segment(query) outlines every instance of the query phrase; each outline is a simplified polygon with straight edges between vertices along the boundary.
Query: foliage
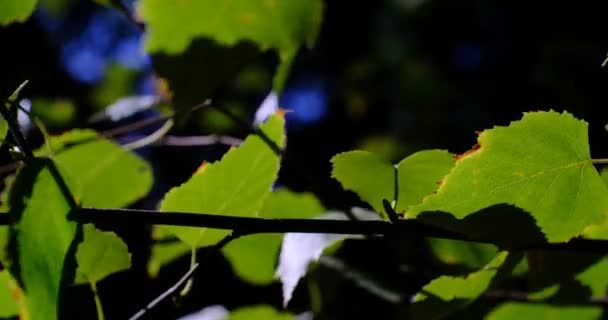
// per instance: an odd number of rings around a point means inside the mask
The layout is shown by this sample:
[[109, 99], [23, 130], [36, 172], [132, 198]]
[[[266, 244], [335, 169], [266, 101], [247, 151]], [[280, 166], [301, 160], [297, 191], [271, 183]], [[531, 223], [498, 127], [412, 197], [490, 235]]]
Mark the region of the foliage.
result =
[[[225, 258], [237, 279], [252, 287], [273, 288], [282, 283], [284, 311], [274, 305], [243, 304], [221, 314], [229, 319], [293, 319], [292, 299], [299, 294], [297, 286], [305, 287], [305, 311], [323, 313], [323, 298], [341, 287], [323, 290], [323, 255], [339, 256], [352, 238], [386, 242], [397, 256], [412, 254], [418, 264], [403, 267], [422, 271], [407, 292], [397, 280], [367, 277], [365, 272], [342, 266], [341, 276], [372, 293], [394, 290], [407, 319], [459, 318], [471, 314], [489, 319], [561, 319], [600, 318], [602, 309], [592, 304], [606, 300], [608, 260], [603, 255], [608, 237], [608, 174], [595, 168], [608, 160], [591, 158], [587, 123], [567, 112], [543, 111], [525, 113], [521, 120], [482, 131], [472, 149], [458, 156], [438, 149], [416, 151], [394, 165], [375, 154], [362, 151], [346, 151], [333, 157], [331, 175], [345, 190], [354, 192], [372, 211], [357, 209], [329, 212], [312, 193], [298, 193], [281, 186], [280, 171], [287, 146], [285, 110], [251, 123], [215, 102], [208, 105], [250, 133], [215, 162], [204, 161], [188, 180], [165, 193], [157, 211], [119, 210], [130, 206], [139, 207], [154, 186], [152, 166], [131, 148], [162, 142], [176, 118], [179, 126], [191, 115], [194, 105], [210, 97], [233, 80], [235, 74], [261, 51], [276, 51], [279, 62], [269, 97], [276, 101], [300, 47], [313, 45], [320, 27], [323, 6], [321, 1], [230, 1], [219, 7], [214, 1], [181, 1], [141, 0], [137, 11], [147, 29], [145, 50], [153, 54], [152, 67], [163, 79], [156, 84], [163, 88], [153, 99], [132, 98], [128, 101], [144, 101], [142, 108], [116, 120], [126, 121], [142, 112], [157, 112], [163, 125], [132, 144], [111, 140], [115, 132], [98, 132], [92, 129], [75, 129], [51, 136], [45, 126], [65, 128], [78, 115], [74, 104], [35, 99], [29, 112], [17, 101], [22, 85], [1, 105], [0, 136], [15, 147], [12, 154], [22, 167], [5, 180], [1, 228], [0, 316], [30, 319], [63, 319], [71, 304], [70, 285], [89, 284], [100, 320], [104, 318], [103, 299], [96, 286], [112, 275], [132, 268], [130, 245], [114, 232], [133, 223], [153, 223], [148, 271], [153, 277], [190, 255], [189, 274], [139, 312], [154, 312], [153, 306], [188, 283], [180, 296], [192, 294], [191, 287], [202, 275], [191, 276], [217, 253]], [[0, 25], [25, 20], [37, 2], [12, 0], [0, 4]], [[19, 129], [18, 113], [29, 114], [37, 136]], [[138, 24], [120, 1], [97, 1], [107, 6], [113, 5]], [[171, 111], [153, 109], [160, 100], [173, 106]], [[29, 142], [42, 139], [40, 148], [32, 152]], [[330, 252], [325, 250], [337, 242], [344, 246]], [[589, 253], [569, 252], [586, 245]], [[506, 297], [501, 305], [491, 301], [497, 297]], [[574, 300], [574, 306], [559, 305]]]

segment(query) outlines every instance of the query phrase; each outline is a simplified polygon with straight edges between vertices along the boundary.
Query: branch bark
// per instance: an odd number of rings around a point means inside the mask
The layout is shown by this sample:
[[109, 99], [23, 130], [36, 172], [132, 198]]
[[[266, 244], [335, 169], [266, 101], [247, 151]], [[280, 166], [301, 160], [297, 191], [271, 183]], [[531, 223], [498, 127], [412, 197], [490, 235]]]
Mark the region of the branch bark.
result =
[[[394, 236], [399, 235], [413, 235], [429, 238], [439, 238], [484, 243], [493, 243], [487, 239], [481, 239], [437, 226], [427, 224], [417, 220], [400, 220], [393, 222], [376, 220], [368, 221], [345, 220], [299, 219], [278, 219], [195, 213], [173, 212], [161, 212], [152, 210], [93, 208], [85, 207], [73, 212], [69, 219], [82, 223], [102, 223], [110, 225], [141, 224], [184, 226], [230, 230], [235, 231], [242, 235], [266, 233], [323, 233]], [[596, 240], [575, 238], [568, 242], [560, 243], [537, 243], [524, 246], [512, 247], [501, 247], [506, 250], [550, 250], [579, 251], [601, 253], [608, 253], [608, 240]], [[9, 224], [8, 215], [0, 213], [0, 226]]]

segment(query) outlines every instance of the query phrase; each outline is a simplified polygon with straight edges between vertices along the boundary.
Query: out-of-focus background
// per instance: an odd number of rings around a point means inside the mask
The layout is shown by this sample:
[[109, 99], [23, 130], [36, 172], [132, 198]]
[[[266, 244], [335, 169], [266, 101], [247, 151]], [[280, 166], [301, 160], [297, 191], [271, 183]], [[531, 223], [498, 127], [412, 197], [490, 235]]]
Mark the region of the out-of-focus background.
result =
[[[342, 151], [360, 149], [372, 151], [394, 162], [419, 149], [439, 148], [460, 154], [475, 144], [476, 131], [517, 120], [526, 110], [566, 110], [589, 122], [593, 157], [606, 157], [608, 153], [608, 132], [603, 128], [608, 121], [608, 69], [600, 67], [608, 51], [608, 2], [603, 1], [435, 0], [384, 0], [386, 1], [326, 1], [321, 29], [315, 47], [299, 52], [279, 101], [282, 108], [287, 109], [288, 147], [278, 183], [297, 191], [312, 191], [327, 207], [343, 209], [362, 204], [352, 193], [345, 192], [330, 176], [330, 157]], [[163, 88], [154, 78], [151, 57], [144, 55], [142, 30], [117, 11], [91, 1], [41, 0], [38, 9], [27, 22], [0, 29], [0, 97], [6, 97], [24, 80], [30, 80], [23, 93], [54, 135], [74, 127], [90, 127], [103, 131], [118, 125], [107, 120], [92, 122], [90, 118], [119, 99], [129, 96], [154, 96]], [[198, 147], [149, 147], [139, 151], [155, 167], [155, 190], [134, 207], [155, 208], [165, 191], [186, 180], [203, 160], [216, 161], [227, 149], [226, 145]], [[235, 114], [249, 120], [271, 89], [276, 60], [272, 54], [264, 53], [247, 65], [221, 91], [221, 103]], [[135, 277], [126, 282], [120, 275], [106, 285], [115, 289], [123, 283], [138, 287], [140, 295], [108, 298], [108, 318], [122, 318], [149, 298], [145, 294], [170, 283], [171, 276], [148, 288], [144, 279], [146, 248], [142, 240], [142, 248], [134, 252]], [[218, 113], [205, 109], [194, 113], [172, 133], [179, 135], [223, 134], [242, 138], [247, 130]], [[245, 287], [241, 284], [216, 281], [215, 286], [240, 289], [238, 294], [199, 291], [198, 300], [237, 305], [251, 298], [253, 291], [258, 299], [276, 299], [276, 286], [262, 289]], [[345, 317], [349, 314], [380, 316], [381, 302], [357, 306], [357, 299], [369, 299], [364, 293], [353, 292], [349, 302], [350, 309], [339, 314]], [[119, 121], [123, 124], [158, 114], [157, 110], [149, 110]], [[153, 127], [122, 138], [132, 139], [151, 133]], [[135, 248], [143, 230], [128, 237]], [[40, 134], [32, 133], [30, 139], [36, 143], [43, 142]], [[368, 261], [361, 263], [378, 272], [381, 268]], [[225, 270], [225, 263], [220, 261], [210, 268]], [[132, 1], [123, 1], [131, 11], [137, 4]], [[83, 298], [83, 311], [93, 303]], [[216, 272], [208, 281], [223, 277]], [[184, 309], [194, 301], [183, 301]], [[378, 259], [387, 258], [377, 251]], [[5, 153], [2, 160], [10, 161]]]

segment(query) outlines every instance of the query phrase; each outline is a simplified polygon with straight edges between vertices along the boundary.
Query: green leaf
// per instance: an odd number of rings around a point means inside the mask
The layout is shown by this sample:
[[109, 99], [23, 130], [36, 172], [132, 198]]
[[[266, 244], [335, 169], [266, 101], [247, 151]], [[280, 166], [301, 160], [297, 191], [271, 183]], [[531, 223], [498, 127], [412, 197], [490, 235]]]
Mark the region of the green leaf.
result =
[[420, 291], [425, 294], [418, 294], [415, 300], [424, 300], [427, 294], [431, 294], [439, 298], [444, 301], [451, 301], [455, 299], [475, 299], [487, 289], [500, 267], [506, 260], [508, 253], [503, 251], [495, 256], [483, 269], [469, 274], [465, 277], [445, 276], [445, 275], [433, 280]]
[[556, 306], [539, 304], [521, 303], [512, 302], [514, 303], [505, 303], [496, 308], [486, 316], [486, 320], [509, 320], [513, 319], [524, 320], [571, 320], [599, 319], [603, 310], [599, 307], [573, 306]]
[[77, 269], [77, 274], [76, 283], [96, 283], [111, 274], [131, 268], [131, 256], [125, 243], [113, 232], [100, 231], [91, 224], [87, 224], [83, 226], [84, 241], [78, 245], [76, 253]]
[[0, 318], [7, 318], [17, 316], [19, 310], [17, 302], [15, 300], [15, 291], [20, 290], [18, 289], [14, 280], [6, 269], [1, 271], [0, 272]]
[[[190, 212], [222, 215], [257, 216], [265, 198], [269, 194], [278, 173], [279, 165], [279, 157], [258, 135], [250, 135], [240, 147], [230, 149], [219, 162], [211, 164], [203, 164], [199, 170], [186, 182], [180, 186], [174, 188], [167, 193], [161, 203], [160, 210], [174, 212]], [[180, 239], [192, 247], [204, 246], [214, 244], [230, 232], [229, 231], [204, 228], [180, 227], [166, 227]], [[271, 117], [260, 129], [274, 142], [279, 146], [283, 146], [284, 140], [284, 119], [282, 115], [278, 114]]]
[[[442, 150], [425, 150], [410, 155], [394, 166], [387, 162], [368, 152], [360, 151], [352, 151], [339, 154], [332, 158], [333, 167], [332, 176], [340, 182], [345, 189], [354, 191], [365, 201], [369, 203], [377, 212], [383, 212], [382, 199], [395, 200], [395, 176], [398, 176], [398, 187], [396, 211], [402, 211], [413, 205], [421, 202], [423, 197], [432, 193], [439, 187], [438, 182], [448, 173], [454, 162], [451, 155], [447, 152]], [[396, 175], [394, 167], [397, 171]]]
[[592, 265], [584, 271], [576, 275], [576, 279], [582, 284], [590, 288], [591, 292], [593, 298], [600, 298], [605, 297], [608, 291], [608, 277], [605, 276], [608, 274], [608, 258], [603, 257], [597, 262]]
[[353, 191], [358, 194], [360, 198], [370, 204], [375, 211], [380, 212], [384, 212], [382, 201], [383, 199], [394, 200], [395, 196], [394, 188], [395, 174], [395, 170], [391, 164], [376, 156], [368, 152], [360, 151], [351, 151], [335, 155], [331, 161], [333, 165], [332, 177], [340, 182], [344, 189]]
[[454, 164], [454, 160], [452, 156], [449, 152], [442, 150], [424, 150], [413, 154], [405, 158], [397, 165], [398, 171], [398, 186], [399, 190], [397, 204], [395, 208], [396, 211], [404, 211], [411, 206], [420, 203], [424, 197], [436, 191], [442, 178], [447, 174]]
[[228, 319], [231, 320], [290, 320], [294, 319], [294, 315], [287, 313], [278, 311], [272, 307], [267, 305], [260, 305], [256, 306], [252, 306], [242, 307], [235, 310], [231, 312]]
[[169, 2], [162, 0], [144, 0], [139, 3], [138, 13], [147, 24], [148, 31], [145, 47], [150, 52], [158, 52], [162, 51], [173, 54], [184, 51], [194, 38], [210, 38], [225, 46], [233, 46], [242, 41], [251, 41], [264, 50], [271, 48], [280, 51], [289, 50], [299, 47], [301, 43], [312, 44], [319, 30], [323, 5], [320, 0], [298, 1], [280, 1], [272, 0], [260, 1], [238, 0], [223, 2], [219, 5], [216, 1], [208, 0]]
[[34, 10], [37, 4], [37, 0], [4, 0], [0, 2], [0, 26], [5, 26], [14, 22], [23, 22], [28, 19]]
[[32, 320], [45, 319], [50, 320], [59, 318], [59, 304], [62, 290], [68, 279], [64, 279], [64, 274], [69, 271], [64, 269], [65, 262], [71, 249], [73, 240], [76, 234], [76, 223], [69, 221], [67, 217], [71, 210], [76, 210], [75, 203], [69, 197], [64, 185], [58, 177], [58, 172], [49, 159], [37, 158], [20, 170], [10, 192], [10, 209], [9, 213], [16, 222], [12, 237], [15, 241], [15, 248], [18, 253], [11, 265], [11, 272], [19, 282], [27, 297], [27, 308]]
[[[236, 273], [242, 278], [253, 283], [260, 284], [265, 284], [273, 281], [277, 255], [278, 255], [283, 235], [278, 234], [259, 234], [243, 237], [229, 243], [222, 251], [231, 263]], [[307, 193], [299, 194], [283, 189], [269, 194], [258, 216], [266, 218], [313, 218], [325, 212], [325, 209], [313, 195]]]
[[477, 147], [458, 157], [454, 169], [445, 177], [441, 186], [436, 193], [425, 198], [423, 203], [415, 207], [406, 214], [410, 217], [414, 217], [423, 211], [444, 211], [453, 214], [456, 218], [461, 219], [483, 208], [502, 203], [511, 204], [531, 213], [549, 242], [566, 241], [582, 233], [585, 227], [602, 221], [608, 211], [608, 190], [591, 162], [586, 122], [577, 119], [567, 112], [561, 113], [551, 111], [526, 113], [522, 120], [513, 122], [507, 127], [497, 127], [484, 131], [479, 135]]
[[[70, 187], [73, 194], [83, 206], [117, 208], [131, 204], [145, 195], [151, 188], [153, 179], [151, 169], [147, 162], [116, 144], [100, 137], [93, 130], [73, 130], [58, 137], [53, 137], [50, 141], [51, 147], [55, 154], [54, 159]], [[41, 150], [45, 150], [44, 146]]]

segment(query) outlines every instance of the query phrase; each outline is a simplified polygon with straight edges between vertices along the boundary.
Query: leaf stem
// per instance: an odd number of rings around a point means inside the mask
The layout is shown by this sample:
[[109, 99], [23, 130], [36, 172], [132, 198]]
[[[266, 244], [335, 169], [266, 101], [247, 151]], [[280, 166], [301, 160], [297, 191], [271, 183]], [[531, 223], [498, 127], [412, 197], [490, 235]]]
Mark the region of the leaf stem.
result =
[[[186, 283], [184, 287], [180, 292], [180, 296], [185, 296], [188, 294], [192, 287], [193, 281], [193, 277], [191, 276]], [[196, 260], [196, 256], [197, 248], [195, 247], [191, 247], [190, 269], [193, 269], [197, 263]]]
[[593, 159], [590, 161], [594, 164], [608, 164], [608, 158], [604, 158], [600, 159]]
[[100, 320], [105, 320], [105, 315], [104, 317], [103, 309], [100, 298], [98, 292], [97, 287], [95, 282], [89, 282], [90, 284], [91, 289], [94, 295], [94, 299], [96, 307], [97, 315], [97, 319]]

